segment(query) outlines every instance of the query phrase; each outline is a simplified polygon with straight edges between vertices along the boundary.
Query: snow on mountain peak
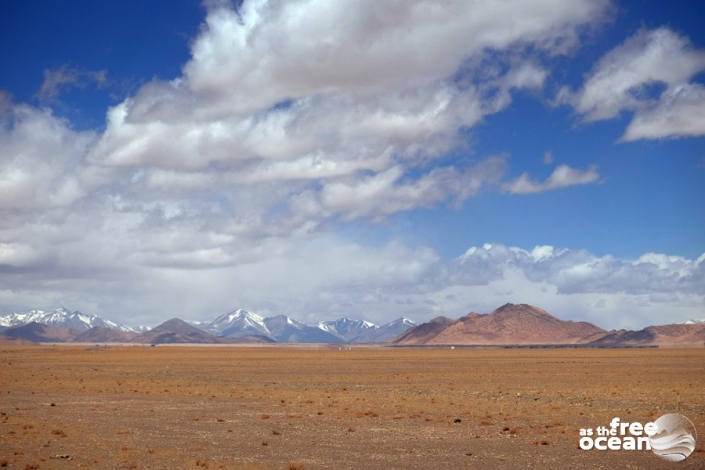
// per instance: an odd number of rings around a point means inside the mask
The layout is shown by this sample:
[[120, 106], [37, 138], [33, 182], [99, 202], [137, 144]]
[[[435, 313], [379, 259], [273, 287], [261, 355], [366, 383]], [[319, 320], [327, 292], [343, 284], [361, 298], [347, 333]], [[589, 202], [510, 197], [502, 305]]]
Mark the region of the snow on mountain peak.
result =
[[85, 314], [79, 311], [72, 312], [63, 307], [59, 307], [52, 312], [47, 312], [40, 310], [32, 310], [24, 314], [20, 314], [14, 313], [0, 317], [0, 326], [6, 327], [30, 323], [34, 322], [53, 326], [61, 328], [69, 328], [81, 331], [84, 331], [96, 326], [122, 331], [134, 331], [132, 328], [109, 321], [95, 315], [89, 314]]

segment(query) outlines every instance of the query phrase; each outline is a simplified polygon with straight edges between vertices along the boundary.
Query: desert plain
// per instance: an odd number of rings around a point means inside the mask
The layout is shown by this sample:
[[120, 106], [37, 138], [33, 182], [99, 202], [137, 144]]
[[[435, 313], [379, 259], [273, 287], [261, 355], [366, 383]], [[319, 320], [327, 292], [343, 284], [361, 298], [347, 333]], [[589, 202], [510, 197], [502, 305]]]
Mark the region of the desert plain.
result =
[[[144, 346], [0, 346], [0, 467], [19, 469], [342, 469], [603, 468], [686, 469], [705, 468], [705, 349], [553, 349], [373, 348], [340, 346]], [[613, 418], [645, 424], [667, 413], [679, 413], [690, 419], [700, 434], [695, 452], [681, 463], [666, 462], [650, 451], [581, 451], [579, 429], [607, 426]]]

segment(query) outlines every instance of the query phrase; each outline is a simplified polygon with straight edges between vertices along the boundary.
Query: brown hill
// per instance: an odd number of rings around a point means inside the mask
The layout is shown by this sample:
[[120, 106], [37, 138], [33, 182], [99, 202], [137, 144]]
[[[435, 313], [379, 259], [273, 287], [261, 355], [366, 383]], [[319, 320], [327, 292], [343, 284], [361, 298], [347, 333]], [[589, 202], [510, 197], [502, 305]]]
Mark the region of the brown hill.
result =
[[471, 313], [455, 321], [431, 322], [412, 328], [402, 335], [394, 339], [391, 343], [403, 345], [417, 345], [421, 344], [434, 345], [448, 344], [469, 345], [546, 344], [572, 344], [584, 342], [585, 337], [599, 337], [606, 331], [592, 324], [585, 322], [564, 321], [552, 316], [542, 309], [524, 304], [507, 304], [488, 314]]
[[124, 343], [131, 342], [134, 338], [138, 336], [139, 333], [119, 331], [97, 326], [89, 329], [77, 335], [73, 340], [73, 342], [102, 343]]
[[179, 319], [174, 318], [144, 333], [138, 335], [132, 339], [133, 343], [157, 344], [166, 343], [198, 343], [209, 344], [220, 343], [218, 338], [191, 325]]
[[4, 346], [19, 345], [33, 345], [38, 344], [27, 339], [18, 337], [9, 337], [0, 335], [0, 345]]
[[705, 324], [669, 324], [671, 325], [654, 326], [650, 326], [638, 331], [620, 330], [613, 330], [605, 333], [604, 335], [589, 342], [589, 344], [611, 346], [638, 346], [655, 345], [664, 347], [675, 346], [705, 346]]
[[132, 343], [155, 344], [181, 344], [185, 343], [202, 344], [233, 344], [266, 343], [273, 342], [271, 339], [256, 335], [250, 335], [240, 338], [220, 337], [216, 337], [185, 322], [179, 319], [174, 318], [144, 333], [135, 336], [131, 341]]
[[433, 318], [430, 322], [418, 325], [407, 330], [399, 336], [392, 340], [391, 343], [398, 344], [425, 344], [434, 338], [449, 326], [456, 322], [453, 320], [443, 316]]
[[10, 327], [2, 331], [0, 335], [12, 338], [23, 338], [35, 342], [70, 342], [79, 332], [75, 330], [55, 327], [34, 322], [32, 323]]

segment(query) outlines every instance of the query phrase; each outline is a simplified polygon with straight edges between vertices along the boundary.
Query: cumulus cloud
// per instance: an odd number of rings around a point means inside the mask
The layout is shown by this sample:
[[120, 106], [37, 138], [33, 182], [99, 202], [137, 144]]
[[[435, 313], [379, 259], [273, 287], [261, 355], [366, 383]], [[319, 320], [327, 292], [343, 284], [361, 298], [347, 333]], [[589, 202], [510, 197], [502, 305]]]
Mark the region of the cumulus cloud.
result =
[[500, 157], [493, 157], [461, 172], [452, 167], [434, 169], [417, 180], [409, 181], [401, 180], [404, 173], [403, 169], [394, 167], [384, 172], [350, 183], [340, 181], [324, 185], [317, 202], [323, 209], [332, 213], [341, 213], [346, 220], [367, 216], [379, 217], [418, 207], [432, 207], [435, 203], [446, 200], [450, 197], [455, 197], [455, 204], [459, 204], [479, 191], [484, 187], [496, 184], [504, 172], [505, 160]]
[[546, 282], [556, 287], [558, 294], [599, 293], [622, 293], [630, 295], [638, 295], [652, 293], [683, 293], [705, 296], [705, 253], [694, 261], [683, 257], [652, 253], [648, 253], [635, 260], [622, 260], [609, 255], [597, 257], [584, 250], [573, 250], [548, 246], [539, 246], [530, 251], [498, 244], [487, 244], [482, 247], [472, 247], [457, 260], [466, 272], [493, 273], [484, 277], [484, 282], [499, 278], [505, 270], [511, 268], [520, 270], [531, 282]]
[[223, 7], [211, 9], [207, 18], [205, 31], [193, 44], [193, 59], [185, 68], [185, 75], [193, 91], [200, 96], [216, 97], [247, 112], [276, 104], [284, 100], [297, 99], [324, 91], [372, 95], [409, 84], [403, 88], [416, 88], [450, 78], [469, 57], [487, 49], [502, 49], [530, 44], [557, 54], [576, 44], [577, 36], [576, 28], [599, 19], [605, 10], [607, 2], [514, 1], [510, 2], [444, 2], [418, 1], [399, 3], [381, 3], [370, 0], [359, 1], [345, 0], [332, 4], [316, 0], [277, 2], [259, 0], [245, 2], [236, 11]]
[[642, 139], [656, 139], [660, 138], [698, 136], [705, 135], [705, 87], [698, 84], [682, 84], [666, 91], [655, 106], [639, 111], [630, 123], [621, 139], [623, 141], [632, 141]]
[[502, 184], [502, 190], [514, 194], [532, 194], [566, 187], [576, 185], [582, 185], [596, 182], [599, 178], [599, 174], [597, 170], [594, 166], [585, 171], [572, 168], [566, 165], [559, 165], [551, 174], [546, 181], [540, 182], [533, 180], [526, 172], [515, 179]]
[[48, 111], [41, 111], [26, 105], [7, 106], [7, 120], [0, 128], [0, 209], [5, 210], [26, 210], [63, 207], [68, 206], [86, 195], [89, 189], [77, 168], [81, 164], [82, 157], [95, 139], [94, 133], [90, 132], [75, 133], [66, 121], [55, 117]]
[[[451, 166], [441, 161], [448, 152], [464, 145], [463, 129], [472, 128], [486, 116], [511, 104], [511, 89], [541, 89], [548, 72], [524, 50], [553, 54], [565, 53], [577, 44], [578, 30], [601, 19], [608, 2], [515, 2], [443, 3], [420, 1], [403, 4], [343, 1], [332, 4], [312, 0], [273, 2], [261, 0], [245, 2], [235, 10], [225, 2], [211, 2], [201, 34], [193, 42], [191, 60], [183, 67], [184, 75], [169, 82], [155, 80], [109, 111], [106, 131], [87, 157], [95, 166], [145, 168], [151, 189], [218, 187], [227, 194], [227, 184], [253, 187], [273, 183], [290, 190], [286, 199], [290, 211], [303, 210], [288, 220], [319, 219], [341, 214], [345, 219], [383, 216], [448, 200], [463, 201], [497, 176], [479, 177], [477, 169]], [[369, 195], [374, 192], [390, 197], [386, 205], [371, 210]], [[490, 158], [485, 166], [496, 166]]]
[[616, 118], [623, 110], [636, 113], [621, 141], [670, 137], [705, 135], [705, 121], [701, 110], [705, 105], [705, 96], [702, 85], [689, 82], [695, 75], [705, 70], [705, 50], [696, 50], [688, 38], [680, 35], [665, 26], [654, 30], [643, 29], [609, 52], [599, 60], [579, 91], [573, 93], [564, 87], [559, 93], [556, 101], [571, 105], [581, 114], [584, 121], [588, 122]]

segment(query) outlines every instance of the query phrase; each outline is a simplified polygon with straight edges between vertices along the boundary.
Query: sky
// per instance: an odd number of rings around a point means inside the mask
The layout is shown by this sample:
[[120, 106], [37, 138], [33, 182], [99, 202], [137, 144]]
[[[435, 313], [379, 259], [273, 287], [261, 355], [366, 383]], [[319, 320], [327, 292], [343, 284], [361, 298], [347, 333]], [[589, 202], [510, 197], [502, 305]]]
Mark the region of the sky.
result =
[[86, 1], [29, 0], [2, 3], [0, 20], [0, 314], [63, 306], [129, 325], [154, 326], [173, 317], [203, 321], [240, 307], [264, 316], [284, 314], [311, 323], [345, 316], [383, 324], [403, 316], [422, 323], [440, 315], [457, 318], [470, 312], [487, 313], [508, 302], [533, 304], [564, 320], [586, 320], [604, 328], [636, 328], [705, 318], [705, 6], [701, 1], [607, 0], [421, 1], [322, 0]]

